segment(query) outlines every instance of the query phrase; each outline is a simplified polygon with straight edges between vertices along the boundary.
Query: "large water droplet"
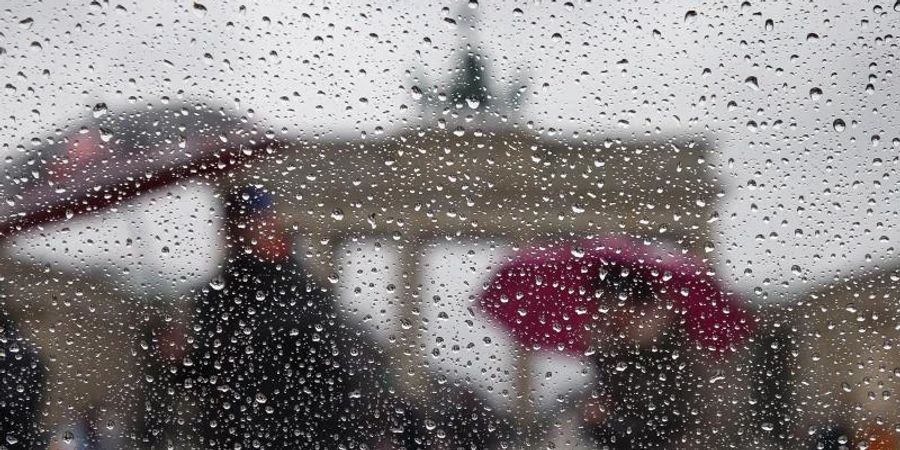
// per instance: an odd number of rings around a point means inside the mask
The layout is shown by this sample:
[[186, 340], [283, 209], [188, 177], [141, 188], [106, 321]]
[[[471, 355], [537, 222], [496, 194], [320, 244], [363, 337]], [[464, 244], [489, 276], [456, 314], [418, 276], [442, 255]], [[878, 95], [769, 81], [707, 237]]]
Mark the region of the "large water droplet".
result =
[[818, 101], [821, 97], [823, 92], [820, 88], [816, 87], [810, 89], [809, 94], [810, 99], [814, 101]]
[[225, 282], [221, 278], [217, 277], [215, 278], [209, 282], [209, 286], [214, 290], [219, 291], [225, 288]]
[[833, 127], [835, 131], [839, 132], [843, 132], [845, 130], [846, 126], [845, 122], [841, 119], [835, 119], [833, 123]]
[[93, 109], [93, 117], [95, 118], [99, 118], [106, 114], [108, 110], [107, 106], [106, 104], [101, 102], [96, 104]]
[[697, 16], [697, 12], [694, 10], [691, 10], [687, 11], [684, 17], [684, 22], [687, 23], [692, 23], [696, 20]]
[[108, 142], [112, 139], [113, 135], [112, 131], [104, 128], [100, 128], [99, 130], [100, 134], [100, 137], [103, 142]]
[[754, 76], [750, 76], [745, 79], [745, 84], [750, 87], [754, 89], [759, 89], [758, 79]]
[[423, 94], [421, 90], [422, 89], [417, 86], [413, 86], [411, 89], [411, 94], [414, 100], [418, 100], [422, 98]]
[[203, 4], [195, 2], [194, 4], [193, 2], [193, 11], [197, 17], [204, 17], [207, 12], [207, 9]]

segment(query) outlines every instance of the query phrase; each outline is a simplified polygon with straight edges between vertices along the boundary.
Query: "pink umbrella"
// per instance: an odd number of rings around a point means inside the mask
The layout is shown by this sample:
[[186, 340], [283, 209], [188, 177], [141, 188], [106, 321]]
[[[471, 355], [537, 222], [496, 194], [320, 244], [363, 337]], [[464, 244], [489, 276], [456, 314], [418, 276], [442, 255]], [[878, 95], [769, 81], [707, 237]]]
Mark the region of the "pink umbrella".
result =
[[689, 338], [712, 352], [723, 354], [748, 335], [753, 329], [752, 317], [736, 298], [725, 293], [706, 265], [697, 259], [677, 251], [668, 251], [631, 238], [611, 237], [575, 242], [557, 242], [527, 249], [496, 272], [480, 298], [480, 305], [486, 313], [509, 330], [520, 343], [530, 346], [550, 347], [581, 354], [588, 346], [585, 327], [598, 313], [598, 305], [593, 298], [595, 282], [605, 268], [614, 265], [627, 268], [637, 277], [646, 282], [664, 298], [669, 299], [682, 318], [681, 324]]

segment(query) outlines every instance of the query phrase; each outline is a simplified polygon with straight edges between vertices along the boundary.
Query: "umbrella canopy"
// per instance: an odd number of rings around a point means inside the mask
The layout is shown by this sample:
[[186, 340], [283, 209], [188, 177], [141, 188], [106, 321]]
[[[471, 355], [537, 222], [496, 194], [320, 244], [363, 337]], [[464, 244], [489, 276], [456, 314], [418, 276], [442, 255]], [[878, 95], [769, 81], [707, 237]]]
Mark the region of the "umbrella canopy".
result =
[[646, 283], [663, 298], [671, 302], [688, 337], [707, 350], [722, 354], [749, 334], [753, 326], [750, 314], [734, 296], [726, 294], [705, 264], [695, 258], [677, 251], [670, 251], [629, 238], [611, 237], [570, 242], [557, 242], [527, 249], [497, 270], [480, 298], [480, 306], [489, 316], [507, 328], [520, 343], [530, 346], [550, 347], [579, 354], [588, 348], [586, 325], [601, 313], [594, 295], [597, 279], [613, 266], [627, 268], [631, 274]]
[[96, 210], [117, 203], [146, 191], [158, 188], [188, 177], [234, 170], [250, 159], [262, 157], [284, 146], [246, 118], [238, 117], [208, 105], [173, 104], [163, 107], [117, 113], [103, 111], [92, 121], [71, 127], [72, 132], [50, 138], [41, 146], [28, 150], [19, 163], [8, 165], [0, 190], [6, 202], [0, 203], [0, 239], [22, 231], [56, 220]]

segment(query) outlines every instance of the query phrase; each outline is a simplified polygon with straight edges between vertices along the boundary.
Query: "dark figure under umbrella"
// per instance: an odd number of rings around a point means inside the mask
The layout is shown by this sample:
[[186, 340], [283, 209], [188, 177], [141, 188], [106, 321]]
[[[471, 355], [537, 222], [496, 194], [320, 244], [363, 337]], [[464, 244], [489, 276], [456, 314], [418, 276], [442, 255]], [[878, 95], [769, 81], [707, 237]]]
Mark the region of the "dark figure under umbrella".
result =
[[692, 358], [686, 357], [688, 351], [685, 337], [673, 308], [666, 308], [665, 303], [644, 280], [629, 275], [629, 269], [614, 263], [604, 267], [605, 276], [598, 278], [595, 291], [598, 302], [606, 314], [591, 327], [598, 350], [592, 357], [598, 376], [597, 388], [593, 391], [585, 409], [585, 424], [598, 445], [614, 449], [637, 449], [664, 448], [678, 439], [690, 428], [690, 411], [697, 407], [696, 384]]
[[197, 371], [202, 413], [198, 427], [207, 448], [332, 448], [347, 440], [352, 423], [348, 403], [352, 387], [346, 360], [348, 356], [347, 331], [337, 317], [332, 298], [320, 289], [291, 257], [290, 246], [275, 214], [270, 195], [251, 187], [242, 189], [227, 198], [226, 217], [230, 249], [223, 273], [208, 284], [198, 302], [195, 314], [195, 347], [189, 362]]
[[525, 250], [495, 272], [480, 299], [482, 309], [523, 344], [590, 356], [598, 374], [598, 383], [584, 410], [585, 428], [600, 447], [613, 449], [664, 448], [683, 439], [700, 424], [691, 412], [696, 410], [698, 378], [695, 364], [700, 357], [708, 367], [737, 352], [739, 345], [753, 330], [752, 317], [739, 301], [726, 293], [702, 261], [682, 252], [623, 237], [607, 237], [573, 242], [562, 241], [539, 245]]

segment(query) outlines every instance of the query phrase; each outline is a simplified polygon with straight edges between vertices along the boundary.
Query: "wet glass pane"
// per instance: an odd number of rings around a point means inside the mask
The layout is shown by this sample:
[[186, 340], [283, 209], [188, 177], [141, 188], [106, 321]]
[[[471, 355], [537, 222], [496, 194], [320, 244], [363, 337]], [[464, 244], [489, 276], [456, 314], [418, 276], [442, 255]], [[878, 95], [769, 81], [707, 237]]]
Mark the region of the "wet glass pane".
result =
[[98, 1], [10, 3], [0, 11], [0, 153], [0, 448], [103, 449], [259, 448], [386, 449], [640, 448], [887, 449], [900, 447], [900, 416], [897, 401], [900, 267], [895, 260], [898, 173], [897, 30], [900, 2], [662, 2], [544, 1], [350, 2], [156, 2]]

